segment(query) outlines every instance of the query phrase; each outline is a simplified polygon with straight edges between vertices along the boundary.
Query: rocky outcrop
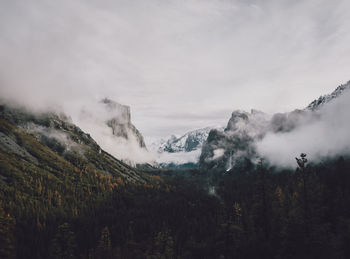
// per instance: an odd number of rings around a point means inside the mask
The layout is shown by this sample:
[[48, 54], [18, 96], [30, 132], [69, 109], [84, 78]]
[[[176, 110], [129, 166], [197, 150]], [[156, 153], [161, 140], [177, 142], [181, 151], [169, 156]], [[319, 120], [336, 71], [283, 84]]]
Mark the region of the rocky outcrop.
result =
[[308, 105], [306, 109], [309, 110], [314, 111], [319, 109], [326, 104], [330, 102], [336, 98], [342, 95], [344, 92], [349, 90], [350, 88], [350, 81], [348, 81], [348, 82], [339, 86], [330, 94], [321, 96], [317, 99], [313, 101]]
[[110, 127], [114, 136], [129, 139], [132, 137], [134, 137], [141, 148], [146, 148], [143, 136], [131, 122], [130, 106], [122, 105], [111, 100], [106, 98], [104, 98], [101, 102], [110, 115], [110, 119], [106, 121], [107, 126]]
[[252, 110], [250, 113], [238, 110], [233, 112], [231, 117], [224, 131], [217, 130], [213, 130], [210, 132], [207, 140], [203, 146], [199, 162], [200, 169], [204, 170], [215, 169], [224, 170], [228, 171], [234, 168], [249, 166], [249, 160], [253, 159], [255, 154], [253, 144], [255, 140], [262, 137], [268, 129], [268, 116], [260, 111]]

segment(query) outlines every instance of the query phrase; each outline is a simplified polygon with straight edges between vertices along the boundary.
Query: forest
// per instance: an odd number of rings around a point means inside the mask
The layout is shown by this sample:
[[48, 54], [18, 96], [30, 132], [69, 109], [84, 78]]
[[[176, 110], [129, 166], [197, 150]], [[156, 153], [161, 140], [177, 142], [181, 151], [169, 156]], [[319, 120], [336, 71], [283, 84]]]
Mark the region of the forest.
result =
[[27, 175], [25, 167], [18, 175], [7, 175], [2, 165], [2, 175], [6, 177], [6, 183], [1, 179], [0, 200], [0, 258], [157, 258], [301, 258], [350, 258], [350, 187], [350, 161], [342, 157], [319, 164], [308, 163], [304, 153], [296, 160], [296, 170], [283, 170], [267, 167], [262, 160], [256, 167], [246, 168], [232, 172], [209, 171], [205, 172], [196, 169], [165, 171], [150, 170], [144, 172], [149, 180], [143, 183], [132, 183], [112, 176], [106, 177], [84, 166], [53, 178], [39, 171]]

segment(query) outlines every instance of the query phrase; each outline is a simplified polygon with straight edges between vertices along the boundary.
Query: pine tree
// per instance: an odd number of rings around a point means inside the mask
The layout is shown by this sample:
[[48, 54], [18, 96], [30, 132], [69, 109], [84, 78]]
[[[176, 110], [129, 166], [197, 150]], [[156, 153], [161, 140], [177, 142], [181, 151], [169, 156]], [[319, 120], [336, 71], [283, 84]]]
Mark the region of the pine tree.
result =
[[165, 228], [160, 232], [158, 233], [154, 241], [154, 247], [153, 252], [151, 256], [147, 257], [149, 259], [172, 259], [175, 257], [174, 252], [174, 241], [167, 228]]
[[14, 258], [16, 257], [15, 248], [15, 240], [14, 233], [15, 221], [11, 216], [10, 214], [6, 214], [2, 207], [0, 205], [0, 258]]
[[97, 256], [97, 258], [106, 259], [112, 258], [112, 250], [110, 233], [109, 229], [107, 226], [103, 228], [100, 239], [98, 243]]
[[76, 241], [74, 233], [70, 229], [70, 227], [68, 223], [63, 223], [65, 224], [60, 225], [54, 238], [51, 242], [49, 249], [50, 258], [57, 259], [71, 259], [75, 258]]

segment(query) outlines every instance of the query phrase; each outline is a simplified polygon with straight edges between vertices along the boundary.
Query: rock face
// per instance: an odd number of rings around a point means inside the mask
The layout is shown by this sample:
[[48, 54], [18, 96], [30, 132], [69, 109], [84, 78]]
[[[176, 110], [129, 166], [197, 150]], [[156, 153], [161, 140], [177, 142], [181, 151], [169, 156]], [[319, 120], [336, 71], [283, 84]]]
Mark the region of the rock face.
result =
[[45, 170], [45, 173], [59, 175], [72, 172], [74, 170], [90, 170], [95, 171], [106, 176], [120, 177], [126, 181], [137, 182], [144, 182], [144, 177], [138, 171], [115, 158], [103, 150], [90, 135], [84, 132], [71, 121], [69, 117], [54, 112], [34, 113], [23, 108], [16, 108], [5, 105], [0, 105], [0, 153], [12, 166], [17, 164], [11, 162], [17, 159], [23, 163], [31, 170]]
[[350, 81], [346, 82], [348, 83], [338, 86], [331, 94], [320, 96], [320, 97], [309, 104], [306, 109], [309, 110], [313, 111], [317, 110], [323, 106], [324, 105], [330, 102], [334, 99], [338, 97], [344, 93], [344, 91], [348, 91], [350, 88]]
[[233, 169], [239, 169], [246, 168], [256, 162], [259, 158], [256, 151], [255, 143], [264, 138], [267, 133], [283, 133], [293, 131], [302, 125], [306, 125], [312, 121], [318, 119], [320, 115], [318, 111], [320, 108], [329, 103], [350, 89], [350, 81], [345, 84], [337, 87], [335, 91], [328, 95], [324, 95], [310, 103], [304, 110], [296, 110], [286, 113], [279, 113], [275, 114], [271, 117], [259, 111], [253, 110], [250, 113], [238, 110], [233, 112], [231, 117], [224, 131], [216, 130], [212, 130], [209, 134], [207, 139], [203, 146], [200, 158], [199, 167], [204, 170], [215, 169], [229, 171]]
[[112, 133], [114, 136], [121, 137], [126, 139], [130, 139], [130, 137], [135, 137], [138, 143], [141, 148], [146, 148], [143, 136], [141, 134], [137, 129], [131, 122], [130, 107], [125, 105], [122, 105], [113, 101], [109, 99], [105, 98], [101, 102], [105, 107], [107, 111], [111, 114], [111, 118], [105, 122], [112, 129]]
[[253, 144], [255, 140], [261, 138], [268, 129], [268, 115], [253, 109], [250, 113], [238, 110], [233, 112], [231, 117], [224, 131], [216, 130], [212, 130], [209, 134], [207, 141], [203, 145], [202, 151], [199, 162], [200, 168], [204, 170], [215, 169], [224, 170], [228, 171], [235, 167], [244, 167], [249, 166], [249, 160], [254, 158], [255, 153]]

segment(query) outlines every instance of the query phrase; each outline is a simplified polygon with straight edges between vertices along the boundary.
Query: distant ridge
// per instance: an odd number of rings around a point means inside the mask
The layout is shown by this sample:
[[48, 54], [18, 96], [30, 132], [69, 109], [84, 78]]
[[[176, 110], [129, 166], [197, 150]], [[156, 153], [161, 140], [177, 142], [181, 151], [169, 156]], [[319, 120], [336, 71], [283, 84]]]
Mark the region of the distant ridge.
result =
[[331, 101], [340, 96], [346, 91], [348, 91], [350, 88], [350, 79], [348, 82], [337, 87], [332, 93], [320, 96], [318, 99], [316, 99], [309, 104], [306, 108], [306, 109], [311, 110], [316, 110], [318, 109], [327, 103], [331, 102]]

